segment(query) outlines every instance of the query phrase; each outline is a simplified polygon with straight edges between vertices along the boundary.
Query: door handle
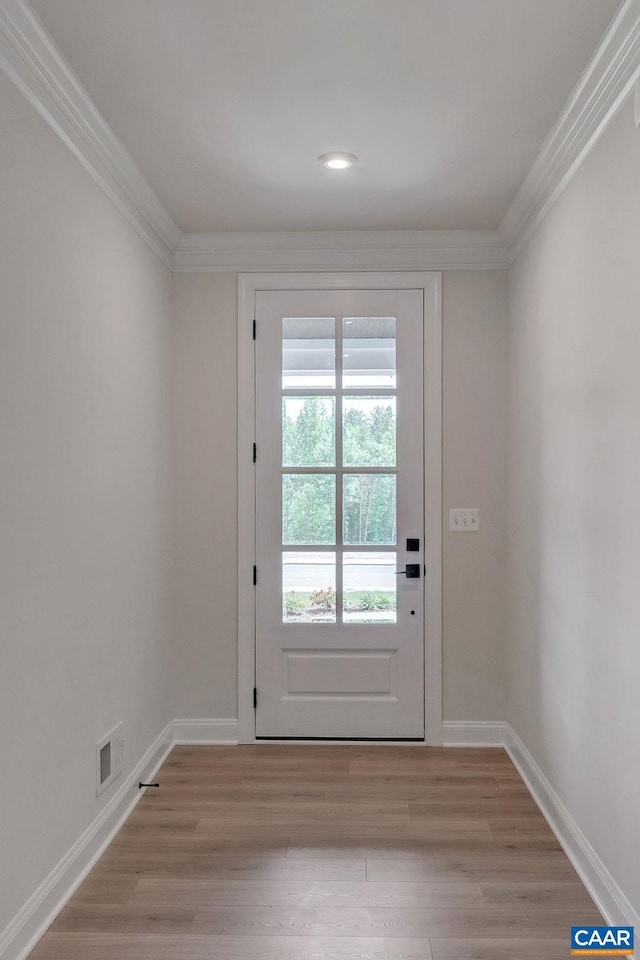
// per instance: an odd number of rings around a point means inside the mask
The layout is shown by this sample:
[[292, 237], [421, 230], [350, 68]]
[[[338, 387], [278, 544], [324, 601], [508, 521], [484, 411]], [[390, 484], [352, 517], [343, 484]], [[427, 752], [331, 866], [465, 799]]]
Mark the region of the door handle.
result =
[[395, 574], [398, 575], [405, 575], [409, 579], [415, 579], [420, 578], [420, 564], [414, 563], [410, 563], [406, 565], [404, 570], [396, 571]]

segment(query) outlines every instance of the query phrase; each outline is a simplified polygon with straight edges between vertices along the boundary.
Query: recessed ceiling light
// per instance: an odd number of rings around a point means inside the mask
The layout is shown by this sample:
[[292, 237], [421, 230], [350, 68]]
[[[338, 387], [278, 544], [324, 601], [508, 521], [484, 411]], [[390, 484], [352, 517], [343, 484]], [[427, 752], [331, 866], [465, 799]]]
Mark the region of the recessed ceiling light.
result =
[[342, 170], [350, 168], [357, 161], [357, 157], [352, 154], [344, 152], [333, 152], [320, 155], [319, 160], [329, 169], [338, 170]]

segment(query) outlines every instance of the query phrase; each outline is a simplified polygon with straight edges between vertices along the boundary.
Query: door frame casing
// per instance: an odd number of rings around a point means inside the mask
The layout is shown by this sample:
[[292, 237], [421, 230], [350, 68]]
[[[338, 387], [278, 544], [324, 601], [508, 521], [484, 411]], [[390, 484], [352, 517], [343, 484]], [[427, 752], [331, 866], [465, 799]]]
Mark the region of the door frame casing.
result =
[[253, 336], [256, 291], [370, 289], [418, 289], [423, 291], [424, 319], [424, 382], [425, 562], [427, 573], [425, 585], [425, 739], [419, 743], [438, 746], [442, 744], [442, 274], [438, 272], [356, 272], [350, 273], [263, 273], [238, 275], [238, 639], [238, 743], [270, 742], [263, 740], [256, 741], [253, 691], [256, 684], [256, 611], [253, 569], [256, 559], [256, 481], [253, 454], [255, 435], [255, 343]]

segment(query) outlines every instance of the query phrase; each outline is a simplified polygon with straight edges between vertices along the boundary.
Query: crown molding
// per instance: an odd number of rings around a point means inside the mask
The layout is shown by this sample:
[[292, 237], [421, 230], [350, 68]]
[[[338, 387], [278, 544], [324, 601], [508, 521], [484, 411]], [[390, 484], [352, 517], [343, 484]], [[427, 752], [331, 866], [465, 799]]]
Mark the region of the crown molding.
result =
[[240, 272], [358, 270], [504, 269], [507, 265], [505, 244], [495, 230], [451, 230], [445, 231], [230, 232], [204, 234], [184, 234], [174, 252], [173, 270], [177, 272]]
[[507, 246], [509, 265], [515, 260], [554, 202], [573, 177], [604, 131], [607, 125], [633, 88], [640, 74], [640, 0], [624, 0], [600, 44], [565, 105], [503, 219], [498, 231]]
[[164, 263], [177, 272], [240, 272], [348, 270], [404, 270], [505, 269], [513, 262], [566, 185], [571, 180], [640, 76], [640, 0], [625, 0], [560, 115], [497, 230], [285, 232], [230, 232], [183, 235], [121, 141], [113, 133], [25, 0], [0, 0], [0, 66]]
[[171, 266], [171, 257], [182, 233], [142, 174], [129, 153], [107, 124], [47, 33], [35, 14], [24, 0], [0, 0], [0, 66], [48, 124], [73, 153], [142, 237], [167, 266]]

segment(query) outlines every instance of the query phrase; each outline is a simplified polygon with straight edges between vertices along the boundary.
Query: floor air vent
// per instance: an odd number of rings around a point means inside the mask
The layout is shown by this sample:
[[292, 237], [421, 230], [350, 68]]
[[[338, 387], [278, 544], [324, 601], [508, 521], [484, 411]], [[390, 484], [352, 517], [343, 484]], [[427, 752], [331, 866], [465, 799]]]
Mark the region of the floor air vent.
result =
[[97, 778], [96, 791], [98, 796], [120, 774], [122, 751], [122, 725], [118, 724], [113, 730], [98, 742], [96, 746], [97, 756]]
[[109, 742], [101, 748], [99, 753], [100, 759], [100, 785], [103, 785], [109, 778], [111, 774], [111, 742]]

